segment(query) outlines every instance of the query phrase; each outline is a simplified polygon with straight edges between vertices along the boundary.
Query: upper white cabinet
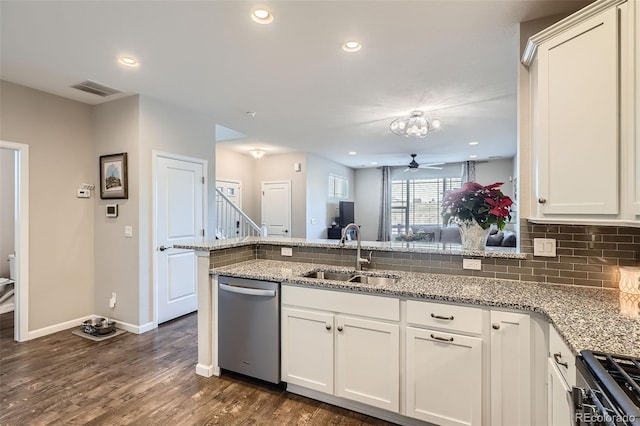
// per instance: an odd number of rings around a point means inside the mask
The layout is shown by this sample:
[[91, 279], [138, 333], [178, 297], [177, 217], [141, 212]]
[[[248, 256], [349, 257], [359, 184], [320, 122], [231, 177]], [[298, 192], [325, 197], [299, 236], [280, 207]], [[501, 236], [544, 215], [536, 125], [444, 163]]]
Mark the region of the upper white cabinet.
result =
[[522, 62], [529, 67], [531, 83], [531, 108], [534, 184], [537, 208], [533, 209], [534, 219], [550, 222], [571, 220], [575, 222], [618, 223], [638, 221], [633, 198], [640, 198], [638, 184], [637, 138], [635, 134], [634, 95], [633, 73], [636, 43], [633, 39], [633, 16], [630, 10], [636, 5], [626, 4], [625, 0], [601, 0], [530, 38]]

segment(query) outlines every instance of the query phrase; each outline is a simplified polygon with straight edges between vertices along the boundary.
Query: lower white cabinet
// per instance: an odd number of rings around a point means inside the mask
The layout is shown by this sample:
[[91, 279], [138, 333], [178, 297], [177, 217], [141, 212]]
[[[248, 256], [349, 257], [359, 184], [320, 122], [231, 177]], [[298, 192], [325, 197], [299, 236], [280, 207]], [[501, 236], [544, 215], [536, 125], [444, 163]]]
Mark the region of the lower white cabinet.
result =
[[490, 373], [491, 383], [491, 426], [510, 426], [514, 425], [525, 426], [531, 425], [532, 421], [532, 376], [531, 371], [532, 347], [530, 318], [529, 314], [511, 312], [491, 311], [491, 369]]
[[482, 338], [472, 337], [446, 332], [406, 327], [406, 415], [440, 425], [481, 425], [482, 419]]
[[281, 375], [283, 381], [315, 390], [331, 394], [334, 392], [334, 336], [333, 327], [334, 321], [333, 314], [283, 307], [281, 311], [281, 350]]
[[336, 395], [363, 403], [395, 412], [399, 411], [399, 360], [400, 354], [399, 325], [340, 315], [336, 315]]
[[[399, 303], [398, 299], [283, 286], [283, 306], [281, 312], [281, 373], [282, 381], [398, 413], [400, 400], [399, 384], [400, 380], [400, 350]], [[340, 308], [337, 312], [325, 311], [332, 306]], [[381, 318], [368, 317], [377, 313]]]
[[548, 403], [549, 425], [554, 426], [570, 426], [573, 424], [572, 417], [572, 412], [571, 389], [566, 382], [552, 358], [549, 358], [548, 383]]

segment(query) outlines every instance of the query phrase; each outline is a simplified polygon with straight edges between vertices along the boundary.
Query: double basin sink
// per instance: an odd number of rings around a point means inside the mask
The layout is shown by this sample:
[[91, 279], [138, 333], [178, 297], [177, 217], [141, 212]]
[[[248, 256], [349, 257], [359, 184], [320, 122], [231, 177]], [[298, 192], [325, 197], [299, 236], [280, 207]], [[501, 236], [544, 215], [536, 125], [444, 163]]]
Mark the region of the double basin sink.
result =
[[399, 277], [395, 276], [382, 276], [366, 274], [357, 271], [355, 272], [341, 272], [320, 270], [318, 271], [313, 271], [304, 275], [305, 278], [311, 278], [325, 280], [343, 281], [348, 282], [365, 284], [382, 286], [395, 284], [399, 281]]

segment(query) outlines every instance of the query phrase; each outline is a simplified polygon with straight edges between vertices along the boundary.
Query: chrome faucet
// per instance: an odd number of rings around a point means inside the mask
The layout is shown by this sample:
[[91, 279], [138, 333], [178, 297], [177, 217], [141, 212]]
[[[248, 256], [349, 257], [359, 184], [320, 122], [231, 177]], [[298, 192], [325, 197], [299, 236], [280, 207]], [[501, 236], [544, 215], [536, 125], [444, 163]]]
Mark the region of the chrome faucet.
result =
[[340, 240], [339, 246], [344, 248], [346, 237], [350, 229], [354, 229], [356, 234], [357, 240], [357, 249], [356, 254], [355, 269], [358, 271], [362, 270], [362, 265], [371, 263], [371, 253], [368, 258], [361, 258], [361, 235], [360, 231], [359, 226], [352, 222], [343, 228], [342, 236]]

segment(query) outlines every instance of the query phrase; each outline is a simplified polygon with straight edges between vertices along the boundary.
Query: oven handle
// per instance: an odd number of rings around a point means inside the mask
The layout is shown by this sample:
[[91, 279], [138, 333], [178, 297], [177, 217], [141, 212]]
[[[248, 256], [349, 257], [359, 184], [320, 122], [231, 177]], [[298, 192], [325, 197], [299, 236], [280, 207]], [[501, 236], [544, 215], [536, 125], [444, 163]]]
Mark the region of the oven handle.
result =
[[222, 290], [234, 293], [248, 295], [252, 296], [267, 297], [274, 297], [276, 294], [276, 290], [271, 290], [259, 289], [243, 287], [234, 286], [221, 283], [220, 282], [219, 287]]

